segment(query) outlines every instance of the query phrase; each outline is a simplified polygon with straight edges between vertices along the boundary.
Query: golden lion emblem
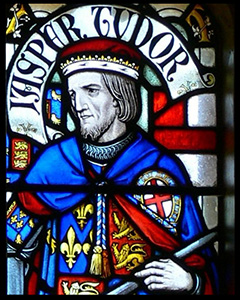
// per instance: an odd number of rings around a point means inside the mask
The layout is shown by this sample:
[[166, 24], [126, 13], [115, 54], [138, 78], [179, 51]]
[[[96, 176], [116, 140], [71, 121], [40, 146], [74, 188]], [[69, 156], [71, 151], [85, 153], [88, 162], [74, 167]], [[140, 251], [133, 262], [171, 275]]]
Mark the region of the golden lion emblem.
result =
[[129, 271], [140, 265], [140, 264], [144, 262], [145, 258], [147, 255], [146, 251], [142, 248], [147, 244], [144, 244], [136, 243], [130, 246], [127, 243], [123, 244], [120, 251], [118, 249], [118, 243], [113, 243], [112, 246], [113, 252], [117, 262], [114, 266], [115, 269], [120, 269], [124, 267], [126, 267], [127, 271]]

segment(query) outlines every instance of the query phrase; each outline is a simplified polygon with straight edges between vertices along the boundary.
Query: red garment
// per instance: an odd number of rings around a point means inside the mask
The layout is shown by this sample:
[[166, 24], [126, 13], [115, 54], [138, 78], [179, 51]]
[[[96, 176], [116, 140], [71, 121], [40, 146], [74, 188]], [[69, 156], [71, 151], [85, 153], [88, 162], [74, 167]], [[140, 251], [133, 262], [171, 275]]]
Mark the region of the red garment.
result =
[[19, 192], [18, 195], [18, 197], [24, 208], [33, 213], [39, 215], [48, 215], [52, 214], [52, 210], [44, 205], [38, 197], [29, 192]]
[[[180, 247], [180, 243], [176, 239], [175, 237], [166, 231], [163, 227], [156, 223], [152, 220], [142, 211], [136, 207], [136, 206], [120, 195], [115, 195], [114, 199], [117, 203], [136, 226], [153, 244], [158, 246], [165, 251], [169, 252], [173, 252]], [[41, 202], [36, 196], [29, 192], [19, 192], [18, 195], [21, 202], [26, 209], [36, 214], [41, 215], [50, 215], [53, 211], [41, 203]], [[185, 258], [185, 262], [187, 266], [197, 268], [195, 269], [201, 270], [205, 267], [205, 261], [200, 255], [193, 254]], [[213, 294], [212, 286], [208, 274], [204, 271], [205, 279], [204, 295], [209, 295]], [[36, 279], [34, 274], [32, 279]]]
[[114, 195], [115, 199], [120, 206], [126, 213], [128, 216], [137, 226], [152, 243], [158, 246], [167, 251], [171, 251], [179, 247], [179, 242], [171, 235], [158, 224], [153, 222], [149, 217], [134, 205], [128, 201], [123, 197], [119, 195]]
[[[179, 247], [179, 242], [171, 235], [167, 232], [158, 224], [156, 224], [151, 220], [140, 210], [136, 208], [133, 204], [128, 201], [123, 197], [119, 195], [115, 195], [115, 198], [121, 207], [127, 214], [132, 221], [140, 228], [144, 235], [148, 237], [152, 243], [158, 246], [167, 251], [172, 251]], [[203, 269], [205, 265], [205, 261], [200, 255], [193, 254], [185, 258], [185, 262], [187, 266], [195, 268], [199, 270]], [[212, 285], [208, 275], [205, 271], [204, 273], [205, 279], [205, 286], [203, 294], [206, 295], [212, 295], [213, 293]]]

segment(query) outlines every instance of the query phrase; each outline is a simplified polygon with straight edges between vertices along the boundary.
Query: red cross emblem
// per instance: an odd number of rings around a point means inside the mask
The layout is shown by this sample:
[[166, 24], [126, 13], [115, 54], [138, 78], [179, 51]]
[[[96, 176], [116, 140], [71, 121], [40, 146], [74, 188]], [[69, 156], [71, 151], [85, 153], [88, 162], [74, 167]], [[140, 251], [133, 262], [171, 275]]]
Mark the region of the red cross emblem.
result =
[[[157, 211], [160, 216], [160, 217], [164, 218], [168, 217], [171, 211], [172, 205], [172, 196], [169, 194], [156, 194], [152, 195], [152, 194], [150, 195], [145, 195], [144, 198], [145, 204], [146, 206], [150, 206], [150, 208], [155, 206], [155, 211], [157, 208]], [[160, 185], [156, 179], [154, 178], [153, 178], [148, 181], [148, 185]], [[169, 209], [166, 213], [166, 209], [163, 204], [168, 202], [169, 205], [170, 203], [170, 207], [168, 204], [168, 207], [170, 208], [170, 212]]]

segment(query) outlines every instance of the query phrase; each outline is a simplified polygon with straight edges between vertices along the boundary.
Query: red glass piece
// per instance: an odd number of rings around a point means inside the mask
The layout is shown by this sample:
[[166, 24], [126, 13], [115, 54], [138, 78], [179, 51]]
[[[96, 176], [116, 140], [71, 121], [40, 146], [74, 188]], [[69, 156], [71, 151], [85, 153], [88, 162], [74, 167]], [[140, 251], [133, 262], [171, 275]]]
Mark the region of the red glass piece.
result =
[[157, 129], [154, 133], [154, 138], [161, 144], [166, 147], [170, 149], [181, 150], [215, 150], [216, 146], [216, 133], [212, 130], [206, 130], [172, 129]]
[[182, 101], [175, 104], [162, 114], [155, 120], [155, 125], [168, 126], [183, 126], [184, 122], [184, 105], [183, 101]]
[[165, 93], [161, 91], [156, 91], [158, 92], [154, 92], [153, 99], [153, 109], [154, 113], [158, 112], [159, 111], [163, 108], [164, 108], [167, 103], [168, 100], [167, 99], [166, 93]]

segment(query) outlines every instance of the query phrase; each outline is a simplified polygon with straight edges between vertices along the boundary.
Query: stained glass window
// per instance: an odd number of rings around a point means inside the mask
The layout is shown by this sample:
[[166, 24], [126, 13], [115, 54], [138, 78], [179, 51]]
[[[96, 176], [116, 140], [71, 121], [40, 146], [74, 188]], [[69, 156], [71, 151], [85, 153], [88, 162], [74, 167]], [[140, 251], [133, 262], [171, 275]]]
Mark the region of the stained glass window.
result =
[[[233, 180], [230, 178], [230, 192], [226, 193], [224, 173], [233, 174], [229, 166], [233, 161], [232, 150], [227, 160], [224, 155], [222, 144], [226, 142], [231, 148], [232, 134], [227, 141], [223, 141], [224, 113], [221, 86], [224, 81], [220, 74], [222, 44], [211, 7], [200, 4], [65, 4], [16, 3], [7, 5], [6, 54], [7, 81], [6, 86], [6, 117], [7, 123], [6, 142], [7, 264], [7, 294], [69, 295], [126, 294], [144, 295], [159, 294], [220, 294], [233, 292], [231, 270], [220, 265], [226, 254], [226, 229], [234, 228], [229, 216], [233, 210]], [[233, 101], [229, 92], [228, 106]], [[220, 286], [227, 281], [227, 289]]]

